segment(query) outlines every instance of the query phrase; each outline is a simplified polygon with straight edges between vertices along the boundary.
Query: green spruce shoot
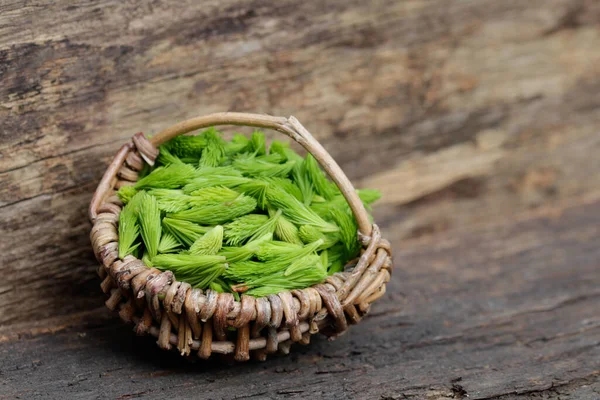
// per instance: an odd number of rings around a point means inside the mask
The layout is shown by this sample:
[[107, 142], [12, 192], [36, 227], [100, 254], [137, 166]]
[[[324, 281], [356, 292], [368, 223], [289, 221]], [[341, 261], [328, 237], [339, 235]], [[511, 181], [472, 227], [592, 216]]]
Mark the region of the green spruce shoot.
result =
[[265, 225], [269, 219], [268, 215], [258, 214], [248, 214], [235, 219], [231, 222], [225, 225], [224, 235], [227, 245], [234, 246], [238, 246], [254, 235], [259, 229]]
[[[229, 142], [213, 127], [198, 135], [177, 137], [160, 146], [155, 167], [145, 165], [136, 184], [119, 188], [117, 195], [124, 205], [119, 217], [118, 234], [118, 252], [121, 259], [130, 254], [141, 256], [144, 263], [164, 271], [172, 271], [178, 280], [187, 282], [194, 287], [232, 293], [238, 300], [241, 292], [252, 296], [265, 296], [287, 290], [300, 289], [321, 282], [329, 275], [343, 270], [345, 265], [360, 254], [360, 244], [357, 237], [357, 224], [349, 206], [337, 187], [326, 175], [312, 156], [302, 157], [283, 142], [275, 141], [268, 148], [264, 133], [255, 130], [250, 138], [236, 133]], [[380, 197], [379, 191], [365, 189], [356, 191], [367, 209]]]
[[143, 192], [140, 192], [143, 196], [140, 202], [138, 213], [138, 219], [140, 223], [142, 238], [147, 252], [151, 258], [157, 255], [162, 230], [161, 223], [161, 215], [156, 198]]
[[123, 259], [126, 255], [134, 254], [135, 251], [141, 243], [136, 241], [140, 232], [140, 228], [138, 221], [137, 211], [129, 204], [124, 207], [119, 216], [118, 237], [119, 237], [118, 246], [118, 252], [119, 258]]
[[181, 187], [191, 180], [194, 176], [196, 171], [192, 165], [186, 164], [171, 164], [166, 166], [162, 166], [155, 169], [149, 174], [138, 181], [135, 185], [135, 189], [162, 188], [172, 189]]
[[208, 232], [211, 228], [187, 221], [164, 217], [162, 221], [163, 227], [166, 231], [173, 235], [181, 244], [187, 247], [191, 246], [198, 238]]
[[208, 232], [201, 237], [196, 240], [191, 246], [189, 250], [190, 254], [199, 255], [214, 255], [218, 253], [222, 246], [223, 242], [223, 226], [217, 225]]

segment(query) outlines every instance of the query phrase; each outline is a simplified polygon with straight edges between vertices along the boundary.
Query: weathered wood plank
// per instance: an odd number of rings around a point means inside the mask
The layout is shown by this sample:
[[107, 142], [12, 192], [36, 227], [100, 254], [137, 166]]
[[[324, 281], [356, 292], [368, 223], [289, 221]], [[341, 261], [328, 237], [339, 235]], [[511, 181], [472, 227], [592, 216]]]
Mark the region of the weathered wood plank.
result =
[[[124, 140], [139, 129], [152, 133], [186, 117], [217, 110], [247, 110], [296, 115], [313, 131], [357, 184], [382, 189], [385, 197], [375, 216], [393, 240], [464, 229], [502, 220], [508, 214], [526, 214], [534, 207], [563, 207], [580, 198], [600, 196], [600, 136], [598, 130], [600, 36], [594, 25], [600, 12], [596, 2], [556, 0], [549, 2], [444, 1], [436, 4], [427, 1], [323, 4], [212, 2], [182, 2], [180, 14], [167, 5], [148, 6], [132, 2], [76, 3], [56, 2], [23, 8], [18, 3], [0, 4], [0, 51], [3, 59], [0, 117], [2, 136], [0, 143], [0, 228], [5, 234], [0, 245], [0, 272], [7, 277], [0, 291], [0, 322], [15, 323], [88, 309], [91, 299], [94, 263], [88, 249], [84, 210], [108, 160]], [[72, 282], [86, 282], [77, 293], [77, 301], [59, 299]]]
[[600, 321], [597, 310], [600, 282], [597, 271], [600, 266], [600, 201], [562, 211], [561, 215], [540, 215], [521, 221], [450, 237], [414, 240], [402, 247], [388, 296], [376, 305], [371, 316], [335, 342], [317, 339], [308, 347], [299, 347], [288, 357], [230, 368], [205, 363], [189, 364], [174, 354], [160, 351], [149, 338], [135, 338], [131, 330], [106, 311], [97, 311], [72, 328], [56, 334], [11, 340], [0, 344], [2, 393], [7, 398], [19, 396], [28, 398], [66, 396], [75, 398], [182, 397], [196, 396], [204, 398], [275, 398], [287, 396], [330, 398], [466, 398], [473, 399], [528, 398], [537, 394], [547, 399], [559, 399], [565, 393], [580, 399], [595, 399], [600, 388], [600, 373], [597, 360], [600, 356]]
[[[0, 2], [0, 275], [0, 397], [135, 397], [179, 397], [202, 393], [203, 397], [430, 398], [521, 398], [526, 397], [596, 399], [600, 390], [598, 297], [600, 176], [600, 79], [600, 3], [593, 0], [494, 0], [279, 2], [229, 0], [196, 2], [82, 1], [43, 1], [35, 2]], [[288, 358], [231, 369], [205, 364], [190, 366], [155, 349], [150, 340], [138, 340], [104, 309], [88, 240], [87, 205], [106, 164], [117, 148], [137, 130], [151, 134], [190, 116], [223, 110], [294, 114], [320, 139], [357, 185], [380, 188], [386, 195], [374, 215], [395, 248], [398, 267], [386, 298], [376, 306], [373, 316], [334, 344], [320, 340]]]

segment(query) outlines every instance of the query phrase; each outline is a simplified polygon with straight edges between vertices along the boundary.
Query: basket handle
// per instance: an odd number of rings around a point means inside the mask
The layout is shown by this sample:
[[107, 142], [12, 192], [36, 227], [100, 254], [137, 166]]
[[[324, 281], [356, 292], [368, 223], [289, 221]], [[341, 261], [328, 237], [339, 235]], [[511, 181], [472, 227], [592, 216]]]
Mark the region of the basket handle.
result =
[[211, 114], [186, 120], [170, 127], [162, 131], [150, 138], [150, 142], [156, 147], [177, 136], [199, 129], [217, 125], [231, 125], [250, 126], [274, 130], [285, 134], [305, 148], [319, 163], [335, 183], [347, 201], [356, 219], [361, 234], [368, 237], [372, 232], [372, 226], [365, 208], [363, 204], [350, 181], [339, 166], [331, 156], [300, 122], [293, 116], [286, 118], [259, 114], [228, 112]]

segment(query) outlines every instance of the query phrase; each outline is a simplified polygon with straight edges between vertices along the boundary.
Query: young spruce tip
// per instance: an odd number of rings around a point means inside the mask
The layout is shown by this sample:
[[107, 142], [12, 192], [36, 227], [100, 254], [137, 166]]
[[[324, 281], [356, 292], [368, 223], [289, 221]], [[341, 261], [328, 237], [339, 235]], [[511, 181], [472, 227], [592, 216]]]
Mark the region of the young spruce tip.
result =
[[[125, 205], [120, 215], [118, 251], [120, 259], [130, 254], [159, 269], [172, 271], [178, 279], [199, 288], [233, 293], [237, 298], [241, 292], [254, 296], [265, 296], [287, 290], [304, 288], [323, 281], [328, 275], [342, 271], [345, 264], [360, 255], [356, 221], [346, 201], [334, 183], [330, 181], [312, 156], [302, 157], [285, 143], [274, 141], [268, 148], [263, 132], [255, 131], [250, 138], [237, 134], [227, 142], [216, 129], [211, 128], [198, 135], [177, 137], [160, 146], [156, 164], [135, 185], [122, 187], [117, 193]], [[374, 190], [359, 190], [358, 194], [367, 208], [381, 196]]]

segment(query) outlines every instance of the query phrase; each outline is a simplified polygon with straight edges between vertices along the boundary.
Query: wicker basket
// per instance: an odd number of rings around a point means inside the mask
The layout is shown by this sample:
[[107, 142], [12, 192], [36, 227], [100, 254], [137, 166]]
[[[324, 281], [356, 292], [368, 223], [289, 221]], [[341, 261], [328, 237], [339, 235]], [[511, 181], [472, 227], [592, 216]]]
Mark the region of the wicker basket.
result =
[[[164, 349], [176, 348], [183, 356], [195, 352], [200, 358], [207, 359], [212, 353], [233, 354], [236, 361], [245, 361], [252, 357], [263, 361], [267, 354], [278, 352], [287, 354], [293, 341], [308, 345], [311, 335], [320, 332], [332, 338], [343, 334], [350, 324], [356, 324], [369, 310], [370, 304], [383, 295], [392, 270], [390, 243], [381, 237], [378, 227], [370, 222], [367, 214], [351, 183], [337, 164], [319, 143], [294, 117], [286, 118], [263, 115], [236, 113], [219, 113], [188, 120], [173, 126], [148, 140], [142, 133], [135, 134], [131, 141], [121, 148], [107, 169], [93, 197], [89, 210], [89, 216], [92, 222], [91, 241], [95, 254], [101, 265], [98, 272], [102, 279], [101, 288], [109, 297], [106, 304], [109, 309], [118, 311], [122, 320], [135, 323], [135, 332], [140, 335], [150, 334], [158, 338], [157, 344]], [[348, 202], [357, 220], [362, 248], [361, 256], [341, 272], [328, 277], [325, 282], [303, 289], [260, 298], [243, 295], [238, 303], [230, 293], [218, 293], [212, 290], [193, 289], [189, 284], [177, 281], [173, 273], [147, 267], [143, 262], [131, 255], [119, 260], [117, 250], [119, 214], [123, 205], [115, 194], [115, 190], [136, 181], [144, 162], [153, 165], [158, 153], [157, 146], [176, 136], [198, 129], [217, 125], [242, 125], [275, 130], [284, 133], [296, 141], [312, 154], [337, 185]]]

